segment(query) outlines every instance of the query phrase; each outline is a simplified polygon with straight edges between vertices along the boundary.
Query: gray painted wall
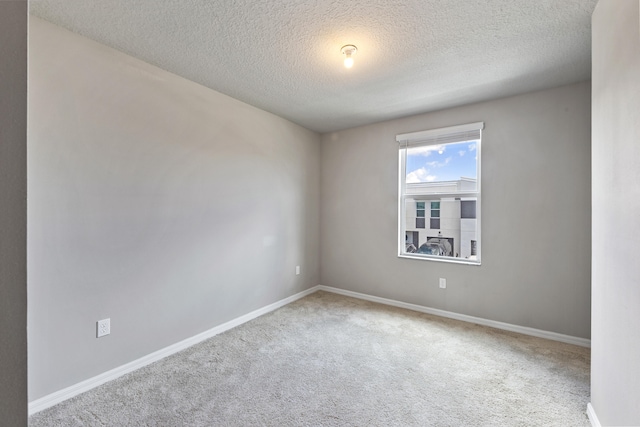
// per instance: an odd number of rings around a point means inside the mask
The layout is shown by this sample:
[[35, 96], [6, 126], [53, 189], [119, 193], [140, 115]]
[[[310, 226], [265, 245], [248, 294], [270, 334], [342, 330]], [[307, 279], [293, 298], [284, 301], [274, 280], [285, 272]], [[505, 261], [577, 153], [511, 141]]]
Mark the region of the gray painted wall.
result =
[[593, 53], [593, 141], [592, 145], [593, 179], [592, 183], [593, 193], [592, 337], [591, 402], [602, 425], [640, 425], [640, 264], [638, 260], [638, 244], [640, 240], [640, 166], [640, 9], [640, 3], [636, 0], [600, 0], [594, 12], [592, 21]]
[[[28, 176], [29, 369], [29, 392], [31, 401], [131, 361], [308, 288], [319, 283], [319, 242], [320, 136], [304, 128], [71, 33], [36, 18], [30, 18], [30, 60]], [[111, 335], [97, 340], [95, 321], [111, 317]], [[302, 275], [295, 276], [295, 265], [302, 265]]]
[[[322, 142], [321, 228], [321, 284], [488, 319], [584, 338], [590, 338], [590, 208], [590, 83], [577, 84], [421, 115], [409, 117], [324, 135]], [[468, 123], [485, 121], [482, 146], [482, 266], [474, 266], [397, 258], [398, 148], [394, 138], [397, 134]], [[447, 289], [438, 289], [438, 277], [447, 278]]]
[[27, 148], [27, 28], [28, 10], [26, 1], [0, 1], [0, 194], [0, 409], [0, 424], [10, 426], [27, 425], [27, 248], [26, 216], [27, 174], [26, 168]]

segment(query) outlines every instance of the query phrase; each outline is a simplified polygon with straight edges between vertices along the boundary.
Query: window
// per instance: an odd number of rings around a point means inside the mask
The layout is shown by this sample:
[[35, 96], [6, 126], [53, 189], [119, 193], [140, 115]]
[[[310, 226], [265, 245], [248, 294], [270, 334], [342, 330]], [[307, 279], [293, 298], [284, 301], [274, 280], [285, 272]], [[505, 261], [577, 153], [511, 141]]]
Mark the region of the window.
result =
[[431, 211], [430, 228], [433, 229], [440, 229], [440, 202], [433, 202], [432, 200], [431, 205]]
[[[480, 159], [481, 132], [485, 124], [481, 122], [471, 124], [397, 135], [399, 146], [399, 256], [420, 259], [442, 260], [475, 264], [480, 264], [481, 250], [480, 230], [481, 206]], [[425, 224], [429, 217], [429, 226]]]
[[425, 228], [425, 202], [417, 202], [416, 205], [416, 228]]
[[463, 219], [476, 219], [476, 200], [461, 200], [460, 205], [460, 217]]

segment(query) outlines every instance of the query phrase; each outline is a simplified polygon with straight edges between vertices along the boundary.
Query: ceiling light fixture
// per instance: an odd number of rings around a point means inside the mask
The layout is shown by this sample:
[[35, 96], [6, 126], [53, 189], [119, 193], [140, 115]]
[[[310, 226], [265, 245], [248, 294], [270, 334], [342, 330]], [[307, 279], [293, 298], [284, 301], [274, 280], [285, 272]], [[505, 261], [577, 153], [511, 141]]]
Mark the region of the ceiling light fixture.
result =
[[344, 64], [346, 68], [351, 68], [353, 65], [354, 61], [353, 57], [357, 52], [357, 47], [354, 45], [346, 45], [341, 48], [341, 52], [344, 56], [345, 54]]

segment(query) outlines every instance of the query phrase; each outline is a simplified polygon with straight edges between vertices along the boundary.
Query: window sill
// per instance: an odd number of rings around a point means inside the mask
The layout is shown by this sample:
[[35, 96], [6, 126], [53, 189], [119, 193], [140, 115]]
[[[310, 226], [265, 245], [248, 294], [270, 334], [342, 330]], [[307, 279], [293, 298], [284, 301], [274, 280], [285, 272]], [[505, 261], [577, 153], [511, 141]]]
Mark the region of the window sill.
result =
[[399, 254], [398, 257], [401, 258], [417, 260], [426, 261], [430, 261], [460, 264], [477, 266], [481, 266], [481, 261], [475, 261], [462, 258], [443, 257], [433, 256], [429, 256], [427, 255], [423, 256], [408, 254]]

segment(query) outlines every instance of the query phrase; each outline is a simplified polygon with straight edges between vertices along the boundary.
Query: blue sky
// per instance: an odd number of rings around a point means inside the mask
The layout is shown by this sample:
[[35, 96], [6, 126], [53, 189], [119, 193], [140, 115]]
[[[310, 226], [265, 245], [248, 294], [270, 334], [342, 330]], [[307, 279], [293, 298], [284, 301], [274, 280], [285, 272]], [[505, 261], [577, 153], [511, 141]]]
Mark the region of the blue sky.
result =
[[468, 141], [459, 143], [413, 147], [408, 149], [406, 163], [407, 183], [430, 182], [458, 180], [462, 177], [476, 178], [477, 162], [476, 141]]

